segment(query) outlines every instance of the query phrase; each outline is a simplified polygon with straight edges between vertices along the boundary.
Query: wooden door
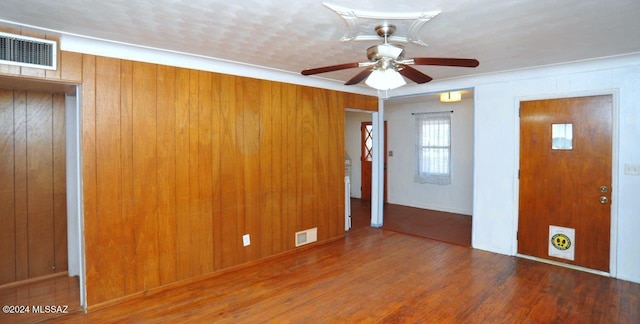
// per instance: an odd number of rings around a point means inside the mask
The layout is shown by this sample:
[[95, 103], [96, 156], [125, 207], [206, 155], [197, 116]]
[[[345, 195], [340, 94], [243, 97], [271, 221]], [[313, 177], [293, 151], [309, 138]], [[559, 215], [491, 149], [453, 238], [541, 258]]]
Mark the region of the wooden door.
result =
[[[371, 199], [371, 188], [372, 166], [373, 143], [372, 136], [372, 122], [363, 122], [361, 126], [361, 184], [361, 199]], [[387, 170], [386, 166], [387, 162], [387, 158], [386, 154], [387, 150], [387, 123], [385, 120], [384, 127], [385, 134], [384, 137], [384, 173], [384, 187], [383, 194], [385, 203], [387, 200]]]
[[[612, 135], [612, 96], [585, 97], [521, 102], [520, 113], [520, 159], [518, 253], [553, 260], [608, 272], [610, 248]], [[573, 243], [550, 234], [550, 226], [573, 229]], [[573, 261], [564, 256], [557, 257], [554, 249], [562, 250], [573, 247]]]

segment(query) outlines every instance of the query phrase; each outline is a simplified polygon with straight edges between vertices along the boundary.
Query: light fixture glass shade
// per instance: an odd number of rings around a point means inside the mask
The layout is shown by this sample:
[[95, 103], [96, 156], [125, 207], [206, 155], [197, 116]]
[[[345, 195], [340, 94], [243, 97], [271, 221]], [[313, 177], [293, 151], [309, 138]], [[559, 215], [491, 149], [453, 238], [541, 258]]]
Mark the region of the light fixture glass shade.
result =
[[384, 69], [386, 70], [375, 69], [370, 75], [365, 82], [369, 86], [376, 89], [381, 90], [389, 90], [397, 88], [406, 84], [406, 82], [400, 73], [392, 69]]
[[449, 92], [441, 93], [440, 96], [440, 101], [443, 102], [456, 102], [461, 101], [461, 92], [459, 91], [452, 91], [454, 92]]

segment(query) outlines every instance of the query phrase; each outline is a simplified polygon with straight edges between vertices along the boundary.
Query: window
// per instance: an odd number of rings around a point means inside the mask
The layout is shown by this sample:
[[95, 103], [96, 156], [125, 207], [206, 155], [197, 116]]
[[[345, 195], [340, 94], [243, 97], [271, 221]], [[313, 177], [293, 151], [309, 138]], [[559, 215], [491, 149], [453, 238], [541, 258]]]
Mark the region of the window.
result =
[[451, 112], [440, 112], [436, 113], [429, 113], [415, 114], [416, 122], [416, 133], [417, 137], [416, 144], [417, 172], [414, 180], [419, 183], [427, 183], [445, 185], [451, 183], [451, 164], [450, 157], [451, 153], [450, 142], [450, 138]]

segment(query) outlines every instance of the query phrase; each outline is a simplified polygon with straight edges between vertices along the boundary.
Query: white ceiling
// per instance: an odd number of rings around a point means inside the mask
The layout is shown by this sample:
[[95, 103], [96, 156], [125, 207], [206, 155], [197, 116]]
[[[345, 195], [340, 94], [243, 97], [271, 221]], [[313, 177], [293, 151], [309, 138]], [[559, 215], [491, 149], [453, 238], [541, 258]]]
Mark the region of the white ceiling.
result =
[[[347, 25], [342, 17], [324, 5], [322, 0], [292, 0], [288, 1], [266, 0], [81, 0], [1, 0], [0, 5], [0, 26], [42, 29], [53, 35], [68, 34], [193, 54], [296, 73], [303, 69], [350, 62], [366, 61], [366, 48], [378, 41], [356, 41], [344, 42], [340, 40], [347, 30]], [[417, 35], [428, 47], [405, 43], [407, 57], [453, 57], [476, 58], [481, 62], [478, 68], [435, 67], [423, 66], [417, 68], [436, 80], [575, 61], [640, 52], [640, 0], [418, 0], [399, 1], [365, 0], [328, 0], [331, 4], [363, 11], [374, 11], [383, 14], [435, 11], [442, 12], [420, 28]], [[344, 82], [360, 71], [352, 69], [347, 71], [327, 73], [316, 76]], [[395, 35], [406, 36], [409, 31], [398, 28]], [[379, 22], [366, 21], [363, 26], [373, 26]]]

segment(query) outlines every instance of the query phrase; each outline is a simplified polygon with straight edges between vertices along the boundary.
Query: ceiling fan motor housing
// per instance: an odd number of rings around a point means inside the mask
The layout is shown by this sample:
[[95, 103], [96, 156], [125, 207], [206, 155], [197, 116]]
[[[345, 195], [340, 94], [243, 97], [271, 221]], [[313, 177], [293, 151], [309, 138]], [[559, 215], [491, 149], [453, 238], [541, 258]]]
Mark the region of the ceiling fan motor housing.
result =
[[370, 62], [374, 62], [379, 60], [383, 58], [389, 58], [393, 60], [400, 60], [403, 58], [405, 49], [402, 46], [388, 43], [381, 44], [372, 46], [367, 49], [367, 56]]

